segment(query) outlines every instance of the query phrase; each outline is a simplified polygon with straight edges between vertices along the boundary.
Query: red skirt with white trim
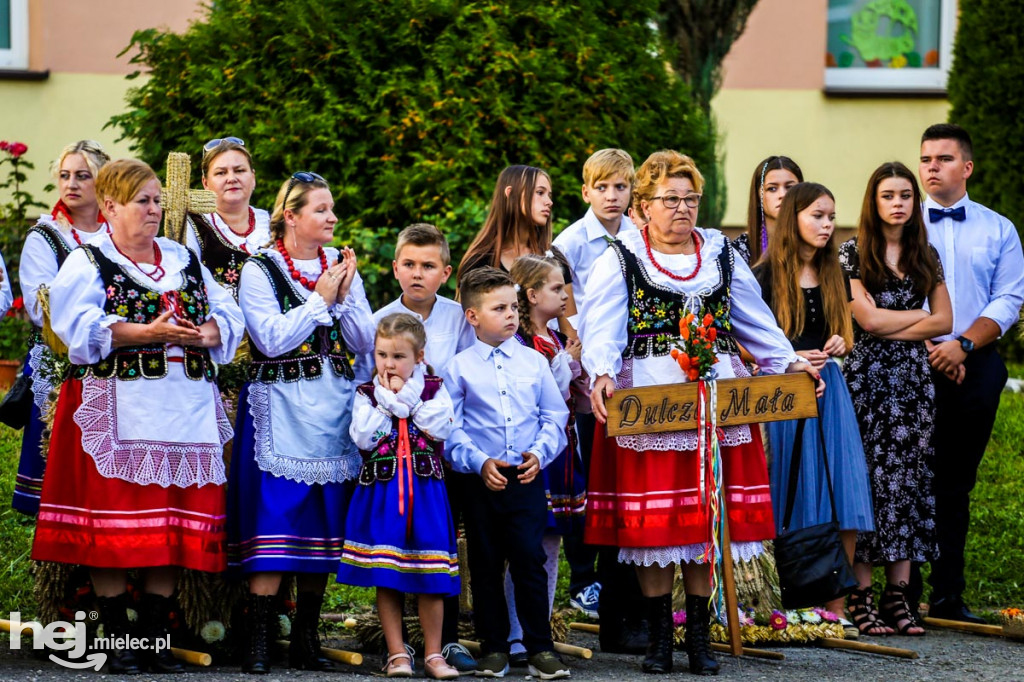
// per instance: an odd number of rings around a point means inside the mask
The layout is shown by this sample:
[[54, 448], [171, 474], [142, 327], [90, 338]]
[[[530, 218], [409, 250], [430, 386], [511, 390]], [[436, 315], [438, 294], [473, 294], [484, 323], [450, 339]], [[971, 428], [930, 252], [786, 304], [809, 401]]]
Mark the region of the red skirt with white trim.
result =
[[31, 559], [107, 568], [139, 568], [171, 565], [211, 572], [226, 570], [225, 486], [212, 484], [185, 487], [138, 484], [116, 478], [106, 478], [100, 474], [93, 459], [82, 447], [82, 431], [72, 418], [82, 401], [82, 381], [70, 378], [63, 384], [57, 404]]
[[[605, 436], [605, 425], [597, 424], [588, 482], [585, 541], [590, 544], [624, 547], [667, 547], [707, 543], [711, 534], [707, 507], [701, 503], [699, 485], [700, 474], [696, 451], [657, 450], [636, 451], [620, 447], [614, 437]], [[735, 542], [759, 541], [774, 538], [775, 532], [767, 468], [759, 429], [751, 428], [751, 443], [721, 447], [726, 504], [731, 540]]]

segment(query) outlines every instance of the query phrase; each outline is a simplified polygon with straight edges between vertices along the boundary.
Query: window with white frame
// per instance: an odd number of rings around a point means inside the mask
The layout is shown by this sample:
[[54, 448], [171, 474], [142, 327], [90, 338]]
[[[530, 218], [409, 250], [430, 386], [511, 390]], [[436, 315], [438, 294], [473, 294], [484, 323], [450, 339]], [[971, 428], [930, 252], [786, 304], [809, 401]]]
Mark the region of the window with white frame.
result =
[[0, 0], [0, 69], [28, 69], [28, 0]]
[[841, 92], [916, 93], [945, 93], [951, 61], [957, 9], [956, 0], [829, 0], [828, 5], [825, 91]]

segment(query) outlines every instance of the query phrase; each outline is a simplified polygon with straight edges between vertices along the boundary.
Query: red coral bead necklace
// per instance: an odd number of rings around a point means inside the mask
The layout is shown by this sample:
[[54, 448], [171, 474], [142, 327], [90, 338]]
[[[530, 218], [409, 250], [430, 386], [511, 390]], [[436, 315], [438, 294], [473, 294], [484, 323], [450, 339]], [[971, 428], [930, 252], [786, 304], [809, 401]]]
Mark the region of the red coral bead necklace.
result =
[[655, 260], [649, 239], [648, 232], [649, 228], [645, 226], [642, 232], [643, 239], [646, 249], [647, 256], [652, 265], [660, 272], [675, 281], [689, 281], [696, 277], [700, 270], [702, 265], [701, 246], [697, 231], [692, 232], [692, 236], [696, 249], [696, 266], [692, 273], [688, 275], [676, 275], [661, 265]]
[[293, 260], [287, 250], [282, 239], [276, 239], [276, 247], [284, 259], [292, 279], [300, 284], [308, 290], [313, 291], [319, 278], [328, 268], [326, 253], [322, 247], [318, 247], [318, 257], [320, 261], [321, 269], [321, 273], [316, 279], [311, 281], [300, 273], [293, 263]]
[[[247, 237], [253, 233], [256, 221], [254, 209], [250, 206], [248, 209], [248, 227], [246, 231], [240, 233], [236, 231], [225, 221], [225, 225], [227, 229], [237, 236], [243, 238]], [[217, 218], [218, 214], [215, 210], [211, 215], [213, 226], [218, 229]], [[239, 247], [248, 254], [248, 251], [244, 243]]]
[[120, 249], [115, 241], [111, 238], [111, 242], [119, 253], [126, 258], [141, 272], [155, 281], [158, 281], [164, 277], [166, 272], [161, 264], [162, 260], [162, 253], [157, 242], [153, 240], [154, 260], [153, 264], [154, 268], [151, 272], [145, 271], [138, 262], [126, 254]]

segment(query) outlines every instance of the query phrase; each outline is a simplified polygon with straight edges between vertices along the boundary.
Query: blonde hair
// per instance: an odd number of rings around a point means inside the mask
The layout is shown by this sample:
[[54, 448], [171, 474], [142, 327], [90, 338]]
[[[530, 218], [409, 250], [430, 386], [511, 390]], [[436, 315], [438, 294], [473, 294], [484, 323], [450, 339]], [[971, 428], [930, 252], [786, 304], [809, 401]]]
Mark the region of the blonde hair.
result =
[[382, 318], [378, 324], [375, 336], [375, 345], [378, 338], [391, 339], [401, 336], [406, 336], [412, 343], [413, 348], [416, 353], [424, 350], [427, 341], [425, 329], [421, 321], [408, 313], [393, 313]]
[[532, 335], [531, 305], [528, 294], [529, 290], [541, 288], [547, 280], [552, 270], [557, 271], [562, 277], [562, 269], [560, 261], [555, 256], [540, 256], [529, 254], [515, 259], [508, 274], [519, 288], [517, 293], [519, 318], [519, 332], [527, 341], [532, 341]]
[[142, 161], [134, 159], [118, 159], [104, 165], [99, 171], [96, 177], [95, 184], [96, 197], [101, 210], [105, 199], [112, 199], [115, 203], [124, 205], [131, 201], [141, 190], [143, 186], [152, 180], [159, 180], [156, 174], [150, 166]]
[[592, 186], [603, 180], [607, 180], [616, 176], [622, 176], [631, 187], [635, 179], [635, 172], [633, 160], [629, 153], [621, 149], [614, 148], [600, 149], [590, 156], [584, 164], [582, 174], [584, 184]]
[[65, 159], [69, 156], [75, 154], [81, 155], [94, 178], [96, 178], [101, 168], [110, 161], [110, 157], [105, 151], [100, 143], [92, 140], [81, 140], [64, 147], [51, 167], [51, 172], [54, 178], [59, 177], [61, 167]]
[[[308, 202], [308, 193], [317, 188], [330, 189], [326, 181], [321, 178], [315, 177], [311, 182], [304, 182], [291, 177], [282, 184], [276, 197], [270, 220], [270, 231], [271, 241], [284, 238], [285, 225], [284, 210], [290, 210], [297, 214]], [[287, 206], [283, 205], [286, 198], [288, 202]]]
[[408, 226], [401, 231], [398, 236], [395, 249], [395, 260], [397, 260], [402, 249], [408, 245], [423, 247], [428, 246], [436, 246], [440, 247], [440, 253], [443, 267], [450, 265], [450, 252], [448, 243], [444, 235], [436, 226], [426, 223], [416, 223]]
[[243, 145], [231, 141], [227, 139], [222, 139], [216, 146], [209, 150], [204, 150], [201, 166], [202, 176], [206, 177], [213, 162], [216, 158], [225, 153], [231, 151], [237, 151], [241, 153], [246, 157], [250, 171], [253, 171], [252, 156], [248, 149]]
[[651, 154], [637, 171], [633, 190], [634, 205], [639, 206], [640, 201], [650, 202], [655, 195], [657, 185], [667, 178], [685, 178], [689, 179], [696, 193], [701, 193], [704, 185], [704, 178], [696, 166], [692, 158], [673, 150], [661, 150]]

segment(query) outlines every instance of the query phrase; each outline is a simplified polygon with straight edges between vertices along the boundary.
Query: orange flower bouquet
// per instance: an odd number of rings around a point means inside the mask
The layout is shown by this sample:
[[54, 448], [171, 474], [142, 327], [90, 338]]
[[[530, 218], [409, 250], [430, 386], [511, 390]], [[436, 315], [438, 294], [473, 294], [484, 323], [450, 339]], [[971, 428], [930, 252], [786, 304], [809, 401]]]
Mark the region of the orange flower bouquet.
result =
[[712, 368], [719, 360], [715, 351], [716, 341], [720, 329], [729, 330], [729, 322], [720, 305], [716, 310], [700, 311], [704, 314], [687, 313], [680, 321], [679, 328], [680, 339], [671, 351], [671, 357], [676, 360], [688, 381], [695, 381], [701, 378], [711, 378]]

